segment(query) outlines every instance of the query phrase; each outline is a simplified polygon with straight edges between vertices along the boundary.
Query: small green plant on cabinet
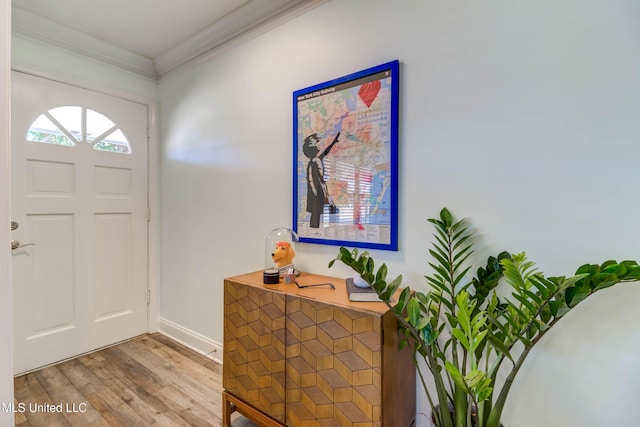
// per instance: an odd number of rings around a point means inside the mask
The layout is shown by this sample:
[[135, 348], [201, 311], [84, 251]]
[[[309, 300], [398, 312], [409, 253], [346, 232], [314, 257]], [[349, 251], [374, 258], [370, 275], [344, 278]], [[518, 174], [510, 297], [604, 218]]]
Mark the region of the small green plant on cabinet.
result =
[[[570, 277], [545, 277], [527, 257], [525, 253], [513, 254], [502, 252], [496, 257], [489, 257], [486, 266], [477, 269], [475, 277], [465, 281], [470, 269], [469, 258], [473, 251], [472, 235], [465, 220], [456, 221], [445, 207], [438, 218], [427, 220], [435, 226], [434, 241], [429, 251], [432, 274], [425, 277], [431, 289], [425, 293], [403, 288], [401, 275], [391, 280], [387, 279], [388, 268], [384, 263], [377, 268], [370, 254], [341, 247], [336, 258], [329, 263], [330, 268], [337, 260], [350, 267], [375, 290], [379, 297], [393, 312], [399, 320], [399, 332], [402, 336], [401, 347], [410, 346], [437, 427], [499, 427], [502, 413], [515, 377], [535, 344], [564, 316], [581, 302], [598, 291], [619, 283], [640, 280], [640, 265], [635, 261], [606, 261], [600, 265], [584, 264]], [[499, 298], [496, 289], [503, 282], [511, 287], [511, 298]], [[436, 384], [433, 391], [427, 388], [420, 357]], [[507, 374], [504, 383], [496, 384], [497, 375], [501, 369]], [[396, 304], [392, 304], [392, 296], [402, 289]], [[521, 343], [517, 353], [513, 348]]]

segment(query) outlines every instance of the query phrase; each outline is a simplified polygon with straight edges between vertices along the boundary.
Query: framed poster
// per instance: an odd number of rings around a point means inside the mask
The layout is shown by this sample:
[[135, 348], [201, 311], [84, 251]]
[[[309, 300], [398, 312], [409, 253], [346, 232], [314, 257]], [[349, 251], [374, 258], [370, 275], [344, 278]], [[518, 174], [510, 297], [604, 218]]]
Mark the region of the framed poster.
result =
[[303, 242], [397, 251], [398, 199], [398, 115], [399, 62], [397, 60], [293, 92], [293, 228]]

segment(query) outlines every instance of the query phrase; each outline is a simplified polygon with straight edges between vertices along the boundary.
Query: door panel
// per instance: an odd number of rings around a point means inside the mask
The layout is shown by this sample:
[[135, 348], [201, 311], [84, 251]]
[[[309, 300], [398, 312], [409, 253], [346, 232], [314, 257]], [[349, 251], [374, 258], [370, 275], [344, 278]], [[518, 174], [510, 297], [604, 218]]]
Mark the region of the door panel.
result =
[[33, 325], [31, 333], [31, 337], [39, 335], [48, 334], [75, 326], [75, 318], [73, 308], [75, 304], [73, 256], [75, 252], [74, 243], [74, 219], [72, 215], [28, 215], [26, 226], [30, 227], [33, 240], [39, 242], [37, 247], [32, 247], [28, 258], [31, 262], [29, 266], [32, 274], [28, 283], [32, 289], [33, 313]]
[[[131, 226], [131, 216], [127, 214], [97, 214], [95, 218], [94, 229], [96, 233], [94, 255], [96, 263], [94, 272], [95, 298], [96, 304], [95, 321], [99, 321], [117, 316], [130, 314], [130, 300], [129, 289], [131, 289], [130, 261], [132, 257]], [[114, 264], [122, 267], [117, 269], [111, 268]]]
[[147, 326], [147, 106], [14, 71], [12, 78], [12, 219], [21, 225], [11, 236], [25, 245], [13, 251], [14, 339], [14, 373], [21, 373], [144, 333]]

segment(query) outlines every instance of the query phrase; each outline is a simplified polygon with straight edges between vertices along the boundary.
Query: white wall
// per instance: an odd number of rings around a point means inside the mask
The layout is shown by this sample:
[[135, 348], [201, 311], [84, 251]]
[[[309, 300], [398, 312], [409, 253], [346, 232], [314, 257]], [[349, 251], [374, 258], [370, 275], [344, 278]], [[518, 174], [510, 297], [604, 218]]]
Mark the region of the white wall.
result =
[[[514, 252], [525, 251], [548, 275], [571, 274], [581, 263], [640, 257], [639, 142], [640, 78], [640, 6], [634, 0], [450, 1], [436, 0], [335, 0], [181, 75], [161, 83], [162, 318], [222, 343], [223, 277], [264, 268], [264, 239], [271, 228], [291, 225], [292, 91], [394, 59], [401, 61], [400, 186], [400, 251], [373, 253], [388, 264], [392, 273], [403, 273], [410, 285], [423, 288], [431, 230], [426, 220], [447, 205], [457, 216], [467, 216], [478, 229], [480, 241], [478, 260], [504, 249]], [[507, 427], [637, 425], [637, 397], [640, 393], [640, 368], [636, 362], [640, 344], [635, 303], [640, 297], [640, 287], [635, 284], [606, 290], [577, 309], [540, 343], [521, 372], [507, 406], [504, 420]], [[326, 267], [338, 248], [309, 244], [300, 246], [296, 264], [307, 271], [347, 277], [347, 269]]]
[[[0, 230], [0, 284], [0, 348], [0, 405], [14, 402], [13, 387], [13, 364], [11, 291], [10, 274], [10, 233], [8, 225], [10, 221], [9, 201], [10, 181], [10, 163], [9, 159], [10, 123], [10, 27], [10, 12], [11, 2], [7, 0], [0, 0], [0, 19], [2, 23], [0, 27], [0, 61], [0, 166], [0, 224], [4, 225]], [[13, 413], [0, 411], [0, 426], [8, 426], [13, 425]]]

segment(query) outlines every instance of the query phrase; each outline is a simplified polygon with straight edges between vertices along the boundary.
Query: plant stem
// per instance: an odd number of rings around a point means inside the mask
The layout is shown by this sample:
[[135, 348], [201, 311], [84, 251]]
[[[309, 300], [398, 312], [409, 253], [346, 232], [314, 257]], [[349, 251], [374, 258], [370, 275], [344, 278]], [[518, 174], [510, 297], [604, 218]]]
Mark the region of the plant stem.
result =
[[[417, 358], [414, 356], [414, 361], [416, 368], [417, 372], [428, 400], [431, 408], [432, 413], [436, 416], [434, 417], [440, 417], [437, 413], [436, 406], [434, 403], [425, 381], [422, 371], [419, 366]], [[426, 364], [426, 360], [425, 358], [425, 362]], [[415, 355], [415, 351], [414, 354]]]
[[[451, 416], [449, 412], [447, 395], [445, 390], [444, 383], [441, 376], [440, 372], [436, 369], [431, 369], [434, 379], [439, 402], [440, 418], [442, 422], [439, 427], [453, 427], [453, 422]], [[437, 367], [437, 361], [434, 360], [430, 351], [427, 354], [429, 361], [432, 365]]]
[[[453, 253], [453, 235], [454, 231], [451, 226], [445, 226], [444, 231], [447, 237], [448, 272], [448, 278], [446, 278], [450, 285], [451, 305], [452, 305], [451, 312], [452, 317], [455, 318], [456, 314], [455, 269], [455, 264]], [[454, 383], [454, 409], [455, 423], [456, 427], [465, 427], [467, 424], [467, 393], [463, 388]], [[452, 340], [451, 345], [451, 351], [453, 363], [464, 376], [466, 372], [466, 366], [460, 364], [457, 347], [457, 340]]]

